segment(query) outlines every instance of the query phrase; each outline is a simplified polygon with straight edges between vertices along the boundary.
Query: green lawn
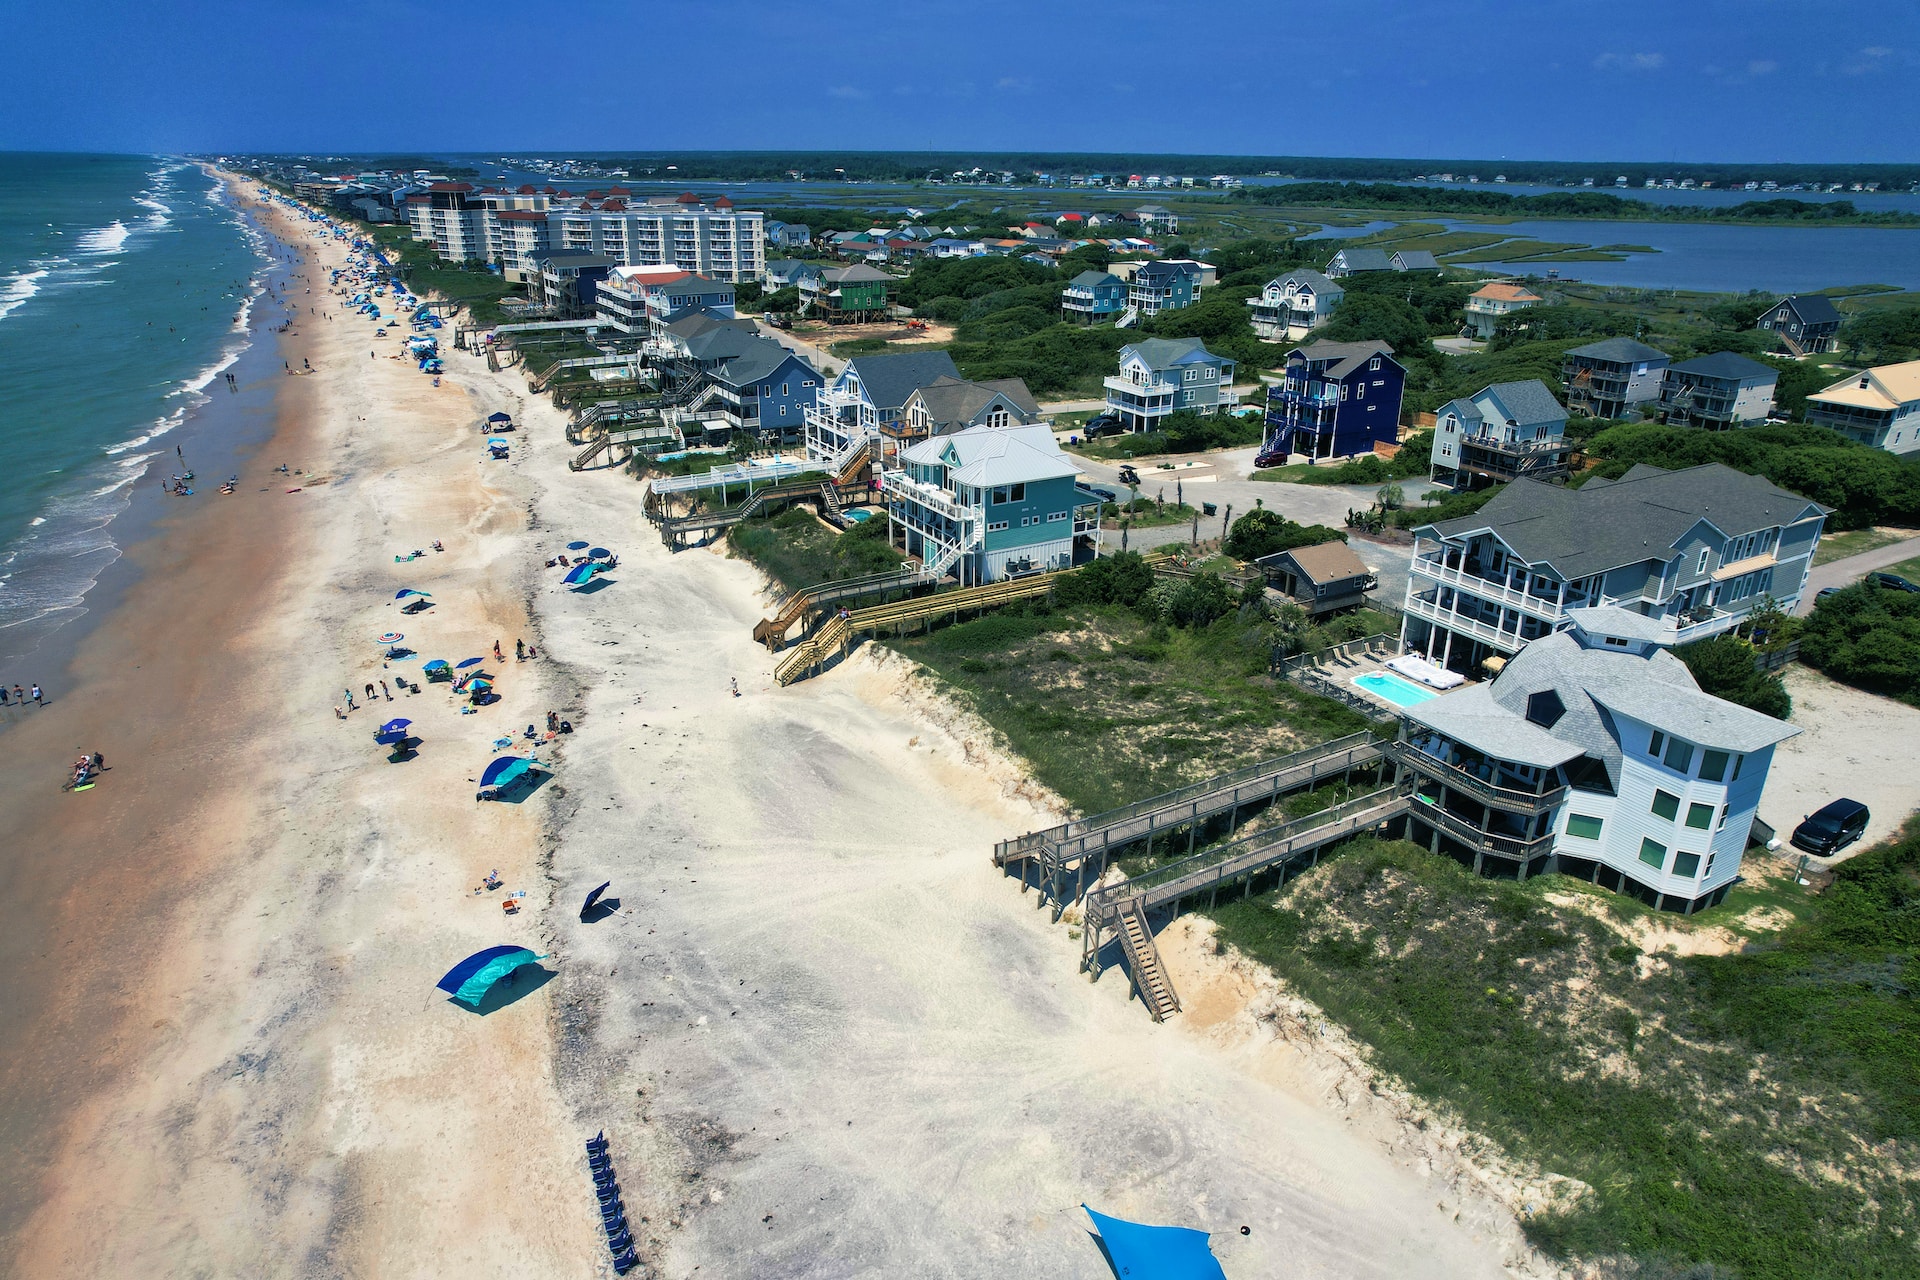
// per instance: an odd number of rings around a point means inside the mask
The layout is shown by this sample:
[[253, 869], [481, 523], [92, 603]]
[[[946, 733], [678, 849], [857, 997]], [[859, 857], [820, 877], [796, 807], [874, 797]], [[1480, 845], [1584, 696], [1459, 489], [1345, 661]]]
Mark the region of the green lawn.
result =
[[1908, 531], [1877, 528], [1865, 528], [1824, 534], [1812, 560], [1816, 566], [1855, 555], [1862, 554], [1903, 540], [1914, 535]]
[[[1646, 1265], [1616, 1274], [1782, 1280], [1910, 1276], [1920, 1270], [1912, 1240], [1920, 1222], [1908, 1173], [1920, 1124], [1920, 1004], [1913, 993], [1920, 929], [1920, 835], [1910, 835], [1891, 853], [1868, 853], [1820, 898], [1765, 869], [1766, 883], [1691, 923], [1558, 875], [1520, 883], [1486, 880], [1410, 844], [1359, 842], [1283, 890], [1211, 911], [1225, 940], [1263, 962], [1370, 1046], [1375, 1063], [1534, 1166], [1584, 1183], [1591, 1191], [1525, 1218], [1529, 1238], [1557, 1257], [1629, 1256]], [[1686, 934], [1727, 924], [1758, 941], [1735, 954], [1644, 955], [1633, 940], [1646, 919]], [[1756, 927], [1753, 907], [1782, 907], [1771, 931]]]

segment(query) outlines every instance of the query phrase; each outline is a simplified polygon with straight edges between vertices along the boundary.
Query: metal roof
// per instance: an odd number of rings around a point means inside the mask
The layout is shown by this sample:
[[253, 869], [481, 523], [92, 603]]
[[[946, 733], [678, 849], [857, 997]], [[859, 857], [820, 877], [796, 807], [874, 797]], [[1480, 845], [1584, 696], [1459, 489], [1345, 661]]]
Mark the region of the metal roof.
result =
[[1612, 337], [1567, 350], [1566, 355], [1626, 364], [1669, 360], [1669, 356], [1661, 350], [1627, 337]]
[[1670, 366], [1671, 372], [1725, 380], [1777, 382], [1778, 372], [1771, 367], [1735, 353], [1724, 351], [1698, 357]]

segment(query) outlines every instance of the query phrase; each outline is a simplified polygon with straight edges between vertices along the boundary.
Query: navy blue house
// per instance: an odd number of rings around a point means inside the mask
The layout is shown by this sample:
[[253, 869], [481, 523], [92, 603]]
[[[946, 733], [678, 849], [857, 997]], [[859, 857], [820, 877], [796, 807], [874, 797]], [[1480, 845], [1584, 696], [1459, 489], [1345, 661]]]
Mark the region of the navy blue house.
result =
[[1397, 444], [1405, 370], [1392, 358], [1392, 348], [1384, 342], [1340, 343], [1321, 340], [1293, 350], [1287, 356], [1280, 383], [1268, 387], [1264, 454], [1303, 454], [1315, 460], [1371, 453], [1375, 444]]

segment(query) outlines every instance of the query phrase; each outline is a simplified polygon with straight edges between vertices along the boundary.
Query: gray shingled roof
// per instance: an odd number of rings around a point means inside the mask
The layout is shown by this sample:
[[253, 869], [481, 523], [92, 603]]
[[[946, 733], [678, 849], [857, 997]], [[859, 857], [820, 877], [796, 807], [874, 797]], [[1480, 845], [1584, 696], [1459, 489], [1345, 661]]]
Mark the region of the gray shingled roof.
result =
[[800, 359], [792, 351], [771, 339], [755, 336], [743, 352], [728, 359], [715, 373], [729, 384], [737, 387], [760, 381], [772, 375], [789, 359]]
[[1547, 423], [1564, 423], [1567, 413], [1544, 383], [1537, 379], [1491, 384], [1475, 397], [1487, 395], [1493, 396], [1511, 419], [1521, 428]]
[[1295, 282], [1310, 287], [1317, 295], [1325, 292], [1344, 293], [1343, 287], [1336, 281], [1319, 271], [1308, 268], [1301, 268], [1289, 272], [1268, 282], [1269, 286], [1279, 285], [1283, 291], [1288, 282]]
[[1822, 294], [1790, 295], [1782, 300], [1791, 304], [1803, 323], [1818, 323], [1839, 322], [1842, 318], [1829, 297]]
[[[998, 397], [1005, 397], [1024, 416], [1037, 416], [1037, 406], [1021, 380], [1008, 380], [998, 385], [974, 382], [957, 378], [942, 377], [917, 391], [937, 429], [957, 423], [970, 423]], [[1035, 407], [1031, 410], [1017, 401], [1005, 388], [1007, 382], [1016, 383], [1023, 398]]]
[[1669, 367], [1673, 372], [1711, 378], [1738, 381], [1758, 380], [1768, 383], [1777, 382], [1778, 372], [1771, 367], [1735, 353], [1723, 351], [1691, 359]]
[[1728, 538], [1795, 522], [1811, 512], [1827, 510], [1762, 478], [1711, 463], [1671, 472], [1648, 466], [1636, 467], [1618, 481], [1570, 489], [1525, 479], [1514, 481], [1475, 514], [1422, 527], [1419, 533], [1441, 537], [1466, 537], [1481, 531], [1491, 532], [1531, 567], [1547, 567], [1568, 582], [1648, 559], [1665, 563], [1673, 548], [1696, 523], [1705, 520]]
[[1393, 253], [1392, 258], [1397, 260], [1401, 270], [1439, 270], [1439, 264], [1433, 253], [1425, 250], [1398, 250]]
[[1324, 340], [1319, 340], [1295, 349], [1311, 362], [1333, 361], [1325, 376], [1340, 379], [1376, 354], [1391, 358], [1394, 349], [1388, 344], [1380, 341], [1343, 343]]
[[899, 409], [916, 389], [926, 386], [943, 377], [959, 379], [961, 375], [949, 354], [944, 351], [892, 353], [858, 357], [847, 368], [856, 374], [864, 387], [868, 398], [879, 411], [889, 412]]
[[1216, 357], [1205, 349], [1202, 339], [1189, 337], [1178, 339], [1148, 338], [1123, 348], [1122, 358], [1127, 351], [1135, 352], [1151, 369], [1161, 370], [1198, 360], [1225, 360], [1225, 357]]
[[1571, 349], [1565, 354], [1600, 360], [1628, 364], [1668, 359], [1667, 353], [1651, 346], [1626, 337], [1612, 337]]
[[1392, 270], [1392, 265], [1389, 255], [1385, 250], [1377, 248], [1349, 248], [1338, 250], [1335, 257], [1342, 258], [1347, 269], [1351, 271]]

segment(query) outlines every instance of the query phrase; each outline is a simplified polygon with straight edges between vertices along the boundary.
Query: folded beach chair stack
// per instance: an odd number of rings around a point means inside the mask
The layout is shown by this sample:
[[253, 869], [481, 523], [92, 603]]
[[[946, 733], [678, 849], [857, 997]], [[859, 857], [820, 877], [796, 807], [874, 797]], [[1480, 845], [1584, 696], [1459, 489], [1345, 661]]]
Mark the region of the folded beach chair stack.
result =
[[640, 1264], [628, 1228], [612, 1163], [608, 1151], [608, 1143], [603, 1131], [586, 1141], [588, 1160], [594, 1181], [596, 1197], [616, 1272], [623, 1275]]

